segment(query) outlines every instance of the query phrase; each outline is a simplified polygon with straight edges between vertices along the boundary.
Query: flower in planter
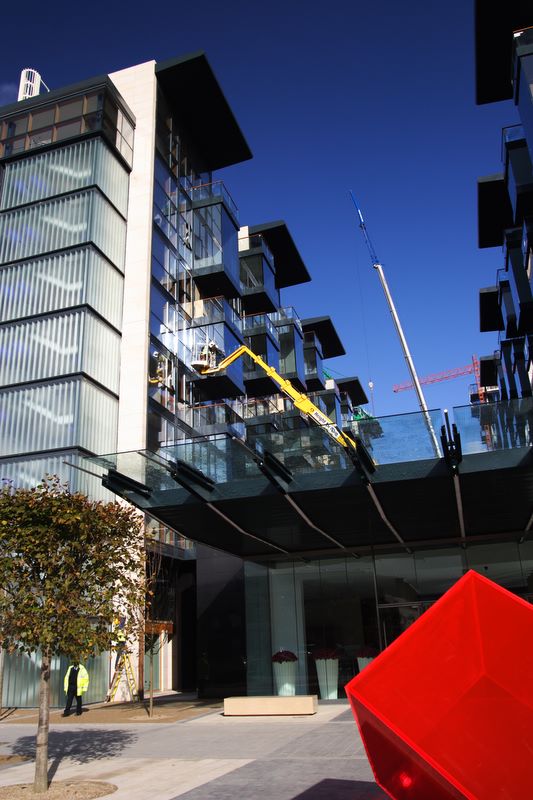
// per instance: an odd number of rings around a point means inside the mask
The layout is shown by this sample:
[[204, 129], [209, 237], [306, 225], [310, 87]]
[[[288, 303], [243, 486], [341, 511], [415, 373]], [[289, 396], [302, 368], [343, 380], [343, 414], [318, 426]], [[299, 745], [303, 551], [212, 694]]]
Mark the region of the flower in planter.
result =
[[336, 647], [330, 648], [325, 647], [323, 648], [318, 648], [313, 651], [312, 655], [315, 661], [323, 659], [325, 660], [332, 659], [338, 660], [340, 656], [339, 652]]
[[298, 660], [296, 655], [291, 651], [281, 649], [272, 655], [272, 663], [278, 663], [293, 662]]

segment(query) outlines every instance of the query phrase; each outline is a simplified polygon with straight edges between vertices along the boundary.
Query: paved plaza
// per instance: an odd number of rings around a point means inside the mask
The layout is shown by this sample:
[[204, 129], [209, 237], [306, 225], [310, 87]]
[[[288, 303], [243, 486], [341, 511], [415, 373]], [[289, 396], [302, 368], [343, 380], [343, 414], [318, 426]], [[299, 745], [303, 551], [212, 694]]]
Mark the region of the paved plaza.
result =
[[[108, 781], [119, 788], [112, 796], [115, 800], [143, 800], [147, 798], [191, 800], [255, 800], [385, 800], [386, 796], [375, 784], [351, 711], [345, 702], [319, 704], [317, 715], [304, 717], [225, 718], [218, 709], [198, 717], [168, 724], [98, 724], [87, 722], [65, 726], [52, 722], [50, 734], [50, 776], [58, 780], [74, 779]], [[35, 724], [0, 723], [0, 755], [10, 754], [33, 757], [35, 742]], [[31, 781], [33, 776], [33, 761], [0, 768], [0, 786]]]

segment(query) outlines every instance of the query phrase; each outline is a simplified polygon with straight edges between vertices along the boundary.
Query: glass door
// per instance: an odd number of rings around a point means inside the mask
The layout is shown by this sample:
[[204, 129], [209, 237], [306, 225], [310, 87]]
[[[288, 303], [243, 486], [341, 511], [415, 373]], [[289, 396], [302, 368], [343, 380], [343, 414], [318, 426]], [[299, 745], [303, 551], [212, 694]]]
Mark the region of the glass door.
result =
[[413, 602], [411, 603], [381, 604], [378, 608], [383, 649], [392, 643], [395, 639], [415, 622], [431, 604], [431, 602]]

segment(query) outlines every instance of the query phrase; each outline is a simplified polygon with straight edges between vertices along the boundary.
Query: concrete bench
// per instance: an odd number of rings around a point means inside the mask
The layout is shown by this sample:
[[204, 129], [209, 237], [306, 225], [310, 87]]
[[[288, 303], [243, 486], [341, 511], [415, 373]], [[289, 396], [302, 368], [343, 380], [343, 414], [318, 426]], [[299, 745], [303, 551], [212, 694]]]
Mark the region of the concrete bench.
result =
[[224, 699], [224, 716], [288, 715], [311, 715], [317, 713], [317, 695], [298, 695], [294, 696], [253, 696], [231, 697]]

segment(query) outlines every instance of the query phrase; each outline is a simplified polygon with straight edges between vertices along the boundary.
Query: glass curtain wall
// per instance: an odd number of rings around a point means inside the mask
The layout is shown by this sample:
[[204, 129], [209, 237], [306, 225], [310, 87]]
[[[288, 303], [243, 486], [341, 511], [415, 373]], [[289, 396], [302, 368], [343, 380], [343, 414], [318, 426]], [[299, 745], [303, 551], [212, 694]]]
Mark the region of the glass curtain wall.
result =
[[248, 694], [268, 694], [276, 691], [273, 678], [272, 655], [280, 650], [291, 650], [296, 657], [296, 694], [320, 694], [315, 658], [324, 649], [335, 652], [339, 663], [338, 689], [341, 698], [343, 685], [412, 624], [470, 568], [533, 603], [533, 540], [521, 543], [507, 542], [423, 550], [410, 554], [400, 552], [312, 561], [279, 563], [275, 565], [245, 564]]

